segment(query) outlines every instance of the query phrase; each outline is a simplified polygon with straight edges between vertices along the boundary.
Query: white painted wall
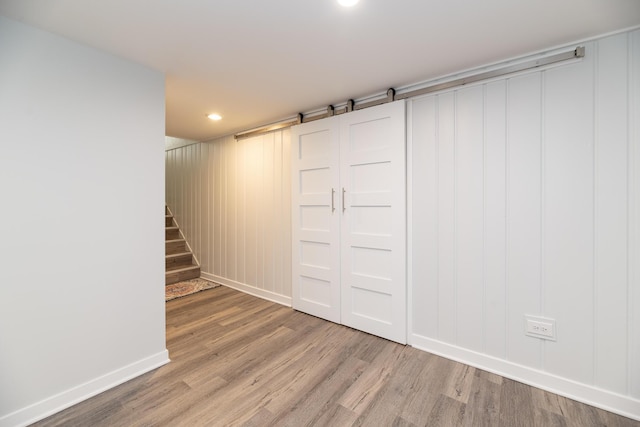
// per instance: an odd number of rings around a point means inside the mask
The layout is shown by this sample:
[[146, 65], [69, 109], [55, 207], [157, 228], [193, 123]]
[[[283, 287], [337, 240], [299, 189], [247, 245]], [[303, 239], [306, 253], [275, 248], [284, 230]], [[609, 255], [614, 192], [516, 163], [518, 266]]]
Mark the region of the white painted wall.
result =
[[202, 276], [255, 295], [287, 305], [291, 305], [291, 214], [290, 141], [289, 129], [251, 138], [236, 140], [232, 137], [221, 138], [213, 141], [173, 149], [166, 152], [166, 201], [201, 266]]
[[[640, 294], [638, 246], [640, 168], [640, 30], [586, 43], [586, 58], [573, 63], [451, 90], [410, 101], [409, 127], [411, 156], [411, 305], [412, 345], [551, 389], [640, 419]], [[524, 336], [524, 315], [545, 316], [557, 320], [557, 342]]]
[[163, 193], [164, 103], [164, 78], [162, 74], [65, 39], [0, 17], [0, 287], [0, 426], [24, 425], [169, 361], [165, 346]]

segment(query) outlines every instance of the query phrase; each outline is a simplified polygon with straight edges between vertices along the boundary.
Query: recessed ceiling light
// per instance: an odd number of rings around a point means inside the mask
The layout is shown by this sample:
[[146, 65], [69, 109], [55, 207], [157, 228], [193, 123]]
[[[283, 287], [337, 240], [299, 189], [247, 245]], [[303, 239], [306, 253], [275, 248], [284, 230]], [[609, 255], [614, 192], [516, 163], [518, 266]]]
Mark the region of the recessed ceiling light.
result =
[[209, 114], [207, 117], [212, 120], [217, 121], [222, 119], [223, 118], [219, 115], [214, 113], [215, 114]]
[[337, 0], [340, 5], [344, 7], [351, 7], [357, 4], [359, 0]]

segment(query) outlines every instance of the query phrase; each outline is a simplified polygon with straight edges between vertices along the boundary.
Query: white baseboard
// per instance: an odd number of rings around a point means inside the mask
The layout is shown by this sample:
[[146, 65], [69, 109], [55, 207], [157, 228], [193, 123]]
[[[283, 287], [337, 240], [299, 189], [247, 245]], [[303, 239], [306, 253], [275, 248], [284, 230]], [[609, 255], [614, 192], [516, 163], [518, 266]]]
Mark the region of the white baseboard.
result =
[[293, 306], [292, 305], [291, 297], [286, 296], [245, 284], [204, 272], [201, 272], [201, 277], [224, 285], [228, 287], [232, 288], [251, 295], [270, 301], [289, 307]]
[[481, 369], [551, 392], [636, 420], [640, 420], [640, 400], [601, 389], [517, 364], [504, 360], [415, 334], [413, 334], [411, 344], [415, 348]]
[[72, 388], [16, 411], [0, 417], [0, 427], [17, 427], [26, 426], [56, 413], [134, 378], [157, 368], [169, 362], [168, 351], [165, 350], [161, 352], [126, 366]]

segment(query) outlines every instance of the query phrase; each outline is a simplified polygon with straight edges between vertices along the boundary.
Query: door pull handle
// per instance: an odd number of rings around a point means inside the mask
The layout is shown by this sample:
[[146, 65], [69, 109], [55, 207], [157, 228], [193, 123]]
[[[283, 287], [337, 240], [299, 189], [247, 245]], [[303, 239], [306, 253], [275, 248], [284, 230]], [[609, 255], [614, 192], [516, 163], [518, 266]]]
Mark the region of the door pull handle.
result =
[[332, 213], [335, 212], [335, 206], [334, 202], [335, 194], [335, 190], [333, 187], [331, 190], [331, 207]]

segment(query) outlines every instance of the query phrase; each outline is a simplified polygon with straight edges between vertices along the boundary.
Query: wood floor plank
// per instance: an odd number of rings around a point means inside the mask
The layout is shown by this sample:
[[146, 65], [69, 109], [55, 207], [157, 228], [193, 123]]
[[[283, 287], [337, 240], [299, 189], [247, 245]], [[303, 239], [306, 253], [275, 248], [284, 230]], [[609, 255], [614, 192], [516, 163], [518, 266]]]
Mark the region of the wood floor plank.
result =
[[577, 427], [587, 425], [605, 425], [602, 421], [596, 408], [572, 400], [564, 397], [559, 397], [558, 399], [563, 413], [569, 427]]
[[267, 425], [271, 425], [274, 415], [266, 409], [262, 408], [253, 416], [248, 420], [246, 422], [242, 423], [242, 427], [261, 427]]
[[[311, 332], [309, 341], [298, 342], [287, 351], [281, 351], [276, 357], [260, 359], [258, 364], [253, 364], [244, 370], [234, 373], [230, 386], [224, 389], [225, 398], [219, 402], [218, 409], [219, 413], [214, 420], [222, 425], [228, 425], [245, 422], [256, 412], [270, 403], [284, 398], [288, 392], [287, 387], [309, 375], [309, 370], [304, 368], [315, 362], [321, 353], [321, 349], [326, 349], [326, 346], [335, 346], [336, 342], [320, 340], [333, 330], [340, 332], [327, 323]], [[207, 407], [203, 406], [201, 412], [193, 420], [193, 424], [211, 425], [214, 421]], [[315, 364], [316, 368], [322, 365]]]
[[441, 394], [438, 398], [429, 415], [429, 418], [422, 425], [430, 427], [452, 427], [462, 425], [465, 416], [466, 404], [463, 403], [446, 395]]
[[598, 414], [600, 419], [605, 426], [610, 427], [637, 427], [638, 423], [628, 418], [624, 417], [596, 408]]
[[364, 412], [383, 386], [388, 380], [394, 365], [400, 356], [404, 347], [399, 345], [390, 345], [384, 347], [377, 357], [372, 361], [367, 370], [345, 393], [338, 403], [351, 411], [360, 415]]
[[391, 373], [385, 385], [379, 391], [377, 396], [372, 400], [366, 412], [362, 413], [359, 422], [363, 425], [373, 425], [377, 424], [386, 425], [415, 425], [411, 420], [419, 422], [420, 418], [413, 420], [408, 409], [412, 401], [411, 397], [417, 394], [422, 389], [424, 384], [421, 379], [421, 375], [425, 367], [425, 361], [429, 355], [413, 348], [404, 346], [397, 361], [393, 363]]
[[470, 366], [450, 361], [453, 368], [450, 372], [446, 384], [445, 394], [450, 397], [464, 403], [467, 403], [472, 390], [472, 386], [476, 369]]
[[502, 384], [500, 400], [500, 426], [507, 427], [526, 427], [531, 425], [534, 418], [534, 408], [532, 402], [532, 388], [523, 384], [509, 379], [505, 379]]
[[489, 427], [499, 425], [500, 415], [501, 386], [484, 375], [480, 374], [481, 370], [477, 370], [473, 382], [468, 402], [468, 407], [473, 409], [466, 412], [464, 425], [470, 427]]
[[468, 366], [339, 325], [221, 286], [169, 302], [166, 306], [167, 342], [171, 363], [134, 379], [36, 423], [36, 426], [86, 426], [105, 427], [158, 426], [289, 426], [293, 427], [310, 426], [494, 426], [593, 426], [640, 427], [640, 423], [611, 413]]
[[566, 421], [564, 417], [556, 413], [537, 407], [533, 410], [535, 411], [534, 426], [537, 427], [567, 427]]
[[439, 397], [444, 388], [444, 383], [449, 371], [443, 370], [445, 359], [428, 353], [416, 350], [415, 358], [421, 362], [422, 366], [422, 370], [416, 374], [415, 382], [411, 393], [408, 397], [401, 414], [402, 418], [416, 425], [422, 425], [429, 416]]
[[[358, 415], [340, 405], [336, 405], [327, 411], [317, 420], [317, 424], [312, 424], [315, 426], [352, 426], [358, 418]], [[287, 426], [290, 427], [298, 427], [296, 426]]]
[[[306, 358], [298, 361], [289, 369], [290, 375], [290, 380], [283, 383], [283, 389], [280, 394], [281, 398], [271, 401], [268, 405], [269, 409], [276, 413], [280, 413], [285, 410], [290, 410], [292, 403], [298, 402], [301, 396], [308, 395], [320, 385], [331, 378], [340, 367], [350, 358], [352, 341], [348, 338], [354, 333], [347, 328], [332, 328], [338, 335], [322, 335], [326, 342], [312, 350]], [[309, 371], [307, 363], [314, 363], [314, 369]], [[354, 365], [358, 373], [363, 370]], [[356, 378], [362, 374], [352, 376]]]
[[280, 412], [280, 416], [274, 419], [274, 425], [293, 426], [316, 425], [326, 412], [336, 408], [338, 398], [354, 383], [367, 367], [368, 363], [349, 355], [343, 362], [334, 366], [332, 370], [327, 372], [326, 378], [322, 381], [318, 383], [298, 399], [294, 399], [290, 407], [285, 410]]
[[403, 418], [398, 416], [397, 416], [390, 425], [393, 427], [416, 427], [415, 424], [409, 422]]

